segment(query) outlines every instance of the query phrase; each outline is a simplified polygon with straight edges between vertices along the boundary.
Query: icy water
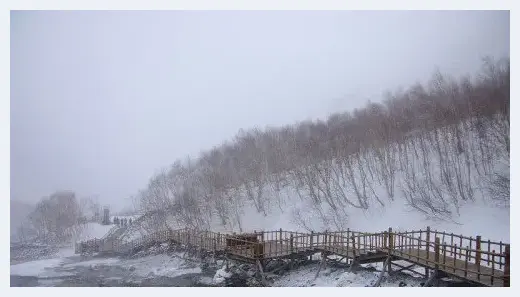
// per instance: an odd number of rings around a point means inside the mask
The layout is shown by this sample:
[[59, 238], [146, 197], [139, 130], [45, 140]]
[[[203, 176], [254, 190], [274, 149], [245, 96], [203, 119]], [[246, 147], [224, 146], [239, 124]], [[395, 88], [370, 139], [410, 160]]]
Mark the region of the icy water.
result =
[[47, 278], [40, 278], [33, 276], [23, 276], [11, 275], [10, 278], [11, 287], [204, 287], [212, 285], [201, 282], [202, 274], [186, 274], [175, 277], [156, 276], [156, 277], [144, 279], [127, 279], [124, 275], [114, 274], [110, 276], [101, 275], [88, 272], [82, 275], [80, 274], [72, 276], [53, 277]]
[[143, 287], [185, 287], [212, 286], [211, 280], [216, 271], [201, 271], [197, 263], [191, 263], [172, 258], [165, 255], [145, 257], [140, 259], [126, 260], [115, 258], [88, 258], [73, 257], [65, 258], [60, 264], [52, 264], [51, 261], [57, 259], [43, 260], [39, 261], [43, 267], [33, 264], [39, 262], [28, 262], [16, 265], [15, 269], [11, 269], [10, 283], [12, 287], [101, 287], [105, 286], [116, 287], [134, 286]]

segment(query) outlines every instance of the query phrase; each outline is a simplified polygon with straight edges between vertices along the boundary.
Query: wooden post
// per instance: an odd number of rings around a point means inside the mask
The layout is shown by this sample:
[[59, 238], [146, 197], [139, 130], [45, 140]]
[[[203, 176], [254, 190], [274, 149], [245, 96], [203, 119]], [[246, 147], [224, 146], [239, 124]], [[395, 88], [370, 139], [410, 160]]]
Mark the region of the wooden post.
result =
[[387, 231], [384, 231], [383, 247], [386, 248], [388, 248], [387, 242], [387, 238], [388, 236]]
[[356, 256], [356, 251], [355, 245], [356, 241], [355, 243], [355, 238], [353, 235], [352, 237], [353, 253], [353, 258], [357, 257]]
[[[493, 253], [491, 261], [492, 270], [491, 271], [491, 285], [495, 284], [494, 283], [495, 266], [494, 260], [495, 262], [495, 255], [494, 257], [495, 251], [495, 250], [492, 251]], [[489, 254], [488, 257], [489, 259]]]
[[408, 254], [411, 254], [413, 243], [412, 237], [410, 236], [414, 235], [410, 233], [406, 233], [407, 237], [406, 236], [408, 250]]
[[349, 227], [348, 229], [347, 227], [347, 240], [346, 244], [347, 254], [346, 252], [347, 256], [347, 263], [348, 261], [348, 256], [350, 240], [349, 241], [350, 235], [349, 237], [350, 231]]
[[279, 231], [280, 244], [283, 245], [282, 232], [282, 228], [280, 228]]
[[294, 244], [293, 239], [294, 241], [293, 235], [291, 232], [290, 237], [290, 251], [291, 255], [294, 251], [293, 248], [294, 250]]
[[456, 267], [457, 251], [457, 244], [455, 244], [454, 248], [453, 263], [453, 272], [456, 273]]
[[439, 275], [439, 271], [440, 253], [440, 239], [441, 238], [437, 237], [435, 239], [435, 246], [434, 250], [435, 254], [435, 270], [437, 275]]
[[[470, 236], [469, 240], [470, 244], [469, 243], [469, 248], [472, 249], [472, 244], [473, 238]], [[471, 260], [472, 256], [471, 255], [471, 251], [470, 254], [470, 259], [468, 260]]]
[[324, 244], [323, 248], [326, 249], [329, 247], [327, 243], [328, 243], [328, 238], [327, 234], [328, 232], [329, 231], [325, 230], [324, 237], [323, 246]]
[[487, 259], [487, 263], [489, 266], [490, 260], [490, 253], [489, 255], [491, 248], [491, 243], [489, 239], [488, 239], [487, 243], [488, 247], [487, 249], [488, 253], [486, 257]]
[[468, 270], [469, 253], [469, 249], [467, 245], [466, 248], [465, 258], [464, 271], [464, 277], [467, 278]]
[[[314, 250], [313, 245], [314, 247], [314, 231], [311, 231], [309, 242], [311, 251], [312, 250]], [[312, 258], [313, 254], [311, 253], [309, 257], [309, 260], [312, 261]]]
[[326, 258], [325, 251], [322, 251], [321, 254], [321, 261], [316, 274], [314, 278], [314, 280], [316, 280], [319, 274], [319, 273], [321, 270], [326, 264]]
[[[426, 259], [429, 260], [430, 252], [430, 228], [431, 227], [427, 226], [426, 231]], [[428, 280], [429, 277], [429, 268], [425, 268], [425, 275]], [[429, 266], [428, 260], [427, 262], [427, 266]]]
[[390, 226], [388, 231], [389, 237], [389, 244], [388, 261], [388, 274], [390, 275], [392, 271], [391, 264], [392, 253], [393, 247], [393, 238], [392, 229]]
[[475, 262], [477, 266], [477, 279], [480, 280], [481, 264], [480, 266], [481, 258], [481, 237], [480, 235], [476, 237], [476, 251], [477, 249], [476, 255]]
[[257, 242], [253, 244], [254, 251], [254, 255], [255, 259], [260, 260], [260, 261], [263, 265], [264, 250], [263, 245], [265, 244]]
[[392, 229], [393, 228], [389, 227], [388, 232], [388, 247], [389, 251], [392, 251], [393, 247], [393, 242]]
[[[501, 240], [499, 243], [500, 254], [503, 254], [503, 247], [502, 249], [503, 244]], [[502, 261], [499, 261], [499, 269], [502, 269]]]
[[417, 259], [419, 262], [421, 247], [422, 245], [421, 232], [419, 234], [419, 239], [416, 241], [418, 242], [417, 247]]
[[[278, 238], [277, 231], [272, 231], [274, 232], [270, 232], [271, 234], [272, 241], [270, 243], [270, 247], [268, 257], [272, 255], [274, 250], [274, 255], [277, 255], [278, 249], [278, 241], [277, 236]], [[274, 245], [274, 249], [272, 249], [273, 243]], [[269, 238], [269, 235], [268, 236]]]
[[447, 251], [446, 244], [444, 241], [443, 246], [443, 269], [446, 270], [446, 257]]
[[463, 245], [462, 238], [462, 233], [460, 236], [460, 241], [459, 246], [461, 250], [460, 249], [459, 255], [459, 259], [463, 258], [462, 257], [462, 249]]
[[453, 236], [454, 236], [452, 232], [451, 235], [451, 241], [450, 248], [451, 254], [450, 254], [453, 258], [454, 253], [453, 252], [453, 248], [454, 244], [453, 240], [454, 240]]
[[505, 246], [505, 258], [504, 277], [504, 287], [510, 287], [510, 246], [511, 245], [507, 244]]

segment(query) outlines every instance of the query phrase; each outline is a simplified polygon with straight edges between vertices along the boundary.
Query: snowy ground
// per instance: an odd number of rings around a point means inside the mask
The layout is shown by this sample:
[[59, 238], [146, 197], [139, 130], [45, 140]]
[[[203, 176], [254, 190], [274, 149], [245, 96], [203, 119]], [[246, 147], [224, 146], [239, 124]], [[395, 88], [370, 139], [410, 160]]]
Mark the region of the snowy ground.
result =
[[97, 223], [87, 223], [85, 227], [82, 231], [78, 236], [73, 239], [76, 241], [84, 241], [92, 239], [97, 238], [99, 239], [104, 237], [115, 225], [112, 224], [108, 225], [104, 225]]
[[[289, 273], [274, 281], [273, 286], [278, 287], [358, 287], [372, 286], [377, 280], [380, 273], [379, 271], [374, 271], [360, 270], [356, 272], [349, 272], [344, 269], [340, 269], [328, 268], [321, 271], [316, 279], [315, 278], [318, 267], [315, 265], [300, 268]], [[385, 276], [380, 285], [383, 287], [398, 287], [400, 283], [409, 286], [420, 286], [420, 283], [424, 280], [408, 276], [400, 275], [391, 277]]]

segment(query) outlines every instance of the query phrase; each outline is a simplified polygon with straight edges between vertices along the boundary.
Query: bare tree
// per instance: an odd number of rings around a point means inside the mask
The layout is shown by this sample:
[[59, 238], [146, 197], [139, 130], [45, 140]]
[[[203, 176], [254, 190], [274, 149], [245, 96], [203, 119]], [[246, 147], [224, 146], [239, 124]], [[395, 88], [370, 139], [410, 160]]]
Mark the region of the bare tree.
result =
[[79, 202], [73, 192], [60, 191], [53, 194], [48, 198], [44, 198], [37, 204], [35, 209], [30, 215], [30, 219], [32, 226], [36, 231], [39, 238], [50, 243], [62, 243], [69, 239], [76, 234], [81, 231], [82, 226], [80, 219], [82, 216]]
[[[282, 212], [283, 197], [279, 194], [288, 188], [313, 207], [312, 212], [328, 226], [340, 227], [348, 219], [348, 210], [356, 208], [365, 210], [374, 205], [384, 206], [393, 201], [396, 195], [402, 194], [409, 205], [426, 216], [445, 219], [458, 213], [459, 206], [474, 199], [475, 190], [486, 192], [498, 201], [509, 201], [509, 176], [501, 173], [509, 168], [510, 135], [509, 98], [510, 69], [508, 60], [498, 61], [486, 59], [479, 78], [464, 77], [458, 81], [436, 71], [428, 84], [415, 84], [408, 88], [385, 94], [384, 104], [368, 102], [366, 107], [332, 115], [325, 121], [306, 121], [278, 128], [240, 130], [235, 138], [201, 154], [199, 158], [176, 162], [169, 170], [156, 174], [138, 195], [139, 207], [145, 212], [174, 214], [179, 223], [200, 228], [211, 225], [215, 218], [223, 225], [243, 229], [242, 212], [247, 203], [253, 205], [259, 213], [266, 215], [275, 203]], [[378, 183], [383, 190], [378, 192]]]

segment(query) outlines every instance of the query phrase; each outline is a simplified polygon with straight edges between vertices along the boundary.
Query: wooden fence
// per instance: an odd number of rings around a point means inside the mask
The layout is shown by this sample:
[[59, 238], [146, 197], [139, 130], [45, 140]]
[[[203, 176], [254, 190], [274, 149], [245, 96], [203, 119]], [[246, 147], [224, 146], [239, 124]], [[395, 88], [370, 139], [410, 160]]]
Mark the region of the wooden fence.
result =
[[330, 232], [305, 233], [280, 230], [255, 232], [248, 234], [226, 234], [192, 229], [164, 230], [124, 243], [116, 239], [93, 240], [81, 243], [80, 247], [87, 247], [100, 252], [107, 251], [119, 253], [127, 253], [153, 243], [169, 241], [207, 251], [221, 251], [243, 260], [260, 260], [293, 256], [297, 254], [310, 254], [318, 252], [325, 252], [352, 259], [356, 259], [365, 255], [378, 253], [391, 256], [398, 260], [404, 260], [425, 267], [428, 275], [429, 270], [438, 271], [476, 283], [492, 286], [510, 286], [510, 244], [493, 241], [476, 236], [467, 236], [433, 230], [428, 227], [424, 230], [394, 232], [390, 227], [388, 231], [370, 233], [349, 230]]

